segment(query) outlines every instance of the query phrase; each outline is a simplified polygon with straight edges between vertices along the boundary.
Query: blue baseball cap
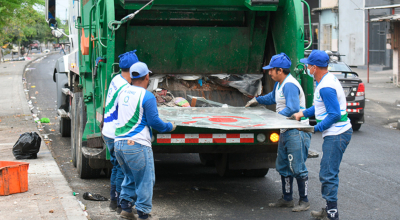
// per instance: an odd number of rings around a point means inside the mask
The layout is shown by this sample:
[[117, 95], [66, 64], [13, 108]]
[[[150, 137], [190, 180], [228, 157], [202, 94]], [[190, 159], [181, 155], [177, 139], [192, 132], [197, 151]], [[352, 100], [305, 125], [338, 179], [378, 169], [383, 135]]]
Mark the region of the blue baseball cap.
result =
[[[146, 64], [142, 62], [137, 62], [131, 66], [130, 69], [130, 77], [133, 79], [139, 78], [145, 76], [150, 73], [152, 73], [148, 68]], [[137, 76], [133, 76], [132, 73], [134, 72], [139, 73], [139, 75]]]
[[262, 68], [264, 69], [267, 70], [274, 68], [282, 68], [289, 69], [291, 65], [291, 61], [289, 57], [284, 53], [279, 53], [281, 54], [274, 55], [271, 59], [269, 65], [268, 65]]
[[327, 67], [330, 59], [328, 55], [325, 51], [319, 50], [313, 50], [310, 55], [306, 58], [300, 59], [300, 62], [306, 64], [314, 65], [320, 67]]
[[135, 63], [139, 61], [139, 60], [136, 54], [135, 55], [136, 50], [132, 50], [134, 51], [130, 51], [123, 54], [119, 55], [119, 65], [121, 69], [128, 69]]

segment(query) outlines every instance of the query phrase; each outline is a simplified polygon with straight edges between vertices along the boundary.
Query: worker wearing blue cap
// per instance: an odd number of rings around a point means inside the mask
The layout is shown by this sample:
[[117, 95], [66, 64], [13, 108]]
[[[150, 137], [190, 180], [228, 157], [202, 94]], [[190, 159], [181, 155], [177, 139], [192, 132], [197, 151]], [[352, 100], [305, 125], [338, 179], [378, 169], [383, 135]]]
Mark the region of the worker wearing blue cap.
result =
[[118, 162], [115, 156], [114, 142], [117, 117], [118, 115], [118, 106], [115, 101], [122, 89], [130, 84], [131, 80], [129, 69], [133, 64], [139, 61], [137, 55], [135, 54], [136, 50], [127, 52], [119, 56], [119, 65], [121, 69], [121, 74], [114, 77], [110, 83], [106, 99], [106, 104], [104, 116], [104, 125], [102, 131], [103, 137], [110, 153], [110, 161], [113, 165], [110, 181], [111, 183], [111, 187], [110, 194], [111, 198], [110, 207], [109, 205], [111, 211], [117, 211], [119, 214], [122, 210], [118, 202], [121, 191], [121, 187], [124, 175]]
[[[308, 154], [308, 150], [310, 145], [311, 133], [297, 130], [298, 129], [281, 129], [278, 147], [278, 154], [276, 162], [276, 170], [281, 174], [283, 196], [275, 203], [268, 204], [273, 207], [294, 207], [291, 211], [304, 211], [309, 209], [310, 205], [307, 195], [308, 175], [308, 171], [305, 164]], [[305, 98], [304, 93], [300, 84], [290, 73], [291, 60], [284, 52], [283, 53], [273, 56], [268, 66], [262, 68], [267, 70], [272, 79], [276, 82], [273, 91], [266, 95], [254, 98], [247, 103], [246, 107], [259, 103], [266, 105], [276, 104], [276, 112], [287, 117], [291, 117], [294, 113], [305, 110]], [[295, 205], [293, 198], [293, 179], [296, 178], [299, 191], [299, 202]], [[308, 119], [303, 118], [302, 123], [309, 124]]]
[[350, 121], [347, 116], [347, 111], [346, 96], [342, 87], [338, 79], [332, 74], [328, 72], [329, 56], [323, 51], [317, 50], [313, 50], [307, 59], [301, 59], [300, 62], [308, 65], [307, 70], [308, 74], [316, 80], [317, 84], [314, 94], [314, 106], [304, 111], [295, 114], [296, 119], [299, 120], [303, 117], [307, 117], [316, 116], [317, 124], [314, 128], [315, 131], [322, 132], [322, 136], [324, 140], [322, 147], [323, 155], [320, 165], [320, 171], [319, 175], [322, 186], [322, 196], [326, 201], [327, 205], [319, 212], [314, 211], [310, 214], [317, 219], [328, 219], [335, 220], [339, 219], [339, 215], [337, 205], [337, 197], [339, 182], [339, 167], [344, 153], [351, 139], [353, 131]]
[[131, 86], [127, 86], [121, 93], [117, 99], [118, 107], [118, 120], [115, 135], [115, 150], [118, 161], [125, 175], [125, 178], [122, 185], [122, 189], [120, 199], [122, 210], [120, 217], [127, 219], [136, 219], [132, 210], [132, 205], [135, 205], [139, 219], [153, 219], [149, 214], [152, 209], [152, 203], [153, 187], [155, 183], [155, 174], [153, 153], [151, 143], [152, 133], [150, 127], [161, 133], [167, 132], [171, 132], [177, 127], [171, 122], [165, 123], [159, 118], [156, 100], [155, 96], [150, 92], [146, 90], [149, 83], [149, 75], [150, 71], [145, 63], [137, 62], [130, 67]]

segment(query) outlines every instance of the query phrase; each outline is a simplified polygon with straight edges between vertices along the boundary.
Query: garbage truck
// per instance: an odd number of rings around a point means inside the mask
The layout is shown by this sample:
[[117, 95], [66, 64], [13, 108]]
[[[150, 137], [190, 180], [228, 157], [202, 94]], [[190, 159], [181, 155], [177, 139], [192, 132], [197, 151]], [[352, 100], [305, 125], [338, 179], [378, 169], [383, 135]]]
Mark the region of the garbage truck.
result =
[[174, 121], [178, 128], [172, 133], [160, 134], [153, 129], [152, 146], [154, 153], [198, 153], [202, 164], [209, 166], [215, 166], [219, 176], [242, 175], [254, 177], [264, 177], [275, 165], [280, 129], [312, 127], [286, 118], [274, 112], [274, 106], [249, 108], [242, 107], [253, 97], [266, 94], [272, 90], [275, 83], [261, 67], [267, 65], [274, 54], [285, 52], [292, 60], [291, 74], [302, 84], [308, 106], [312, 105], [313, 80], [304, 73], [305, 67], [299, 61], [304, 55], [304, 51], [311, 43], [311, 39], [305, 39], [306, 32], [303, 15], [305, 10], [310, 15], [308, 4], [302, 0], [108, 0], [69, 0], [68, 37], [58, 26], [55, 13], [58, 0], [46, 0], [46, 18], [53, 35], [59, 38], [65, 36], [69, 38], [71, 52], [56, 61], [53, 78], [57, 86], [57, 102], [60, 119], [60, 131], [63, 136], [71, 136], [71, 156], [80, 178], [93, 178], [110, 169], [109, 154], [101, 134], [104, 117], [105, 101], [110, 82], [120, 72], [118, 55], [135, 49], [139, 60], [147, 64], [152, 72], [150, 84], [147, 89], [156, 96], [160, 117], [165, 121]]

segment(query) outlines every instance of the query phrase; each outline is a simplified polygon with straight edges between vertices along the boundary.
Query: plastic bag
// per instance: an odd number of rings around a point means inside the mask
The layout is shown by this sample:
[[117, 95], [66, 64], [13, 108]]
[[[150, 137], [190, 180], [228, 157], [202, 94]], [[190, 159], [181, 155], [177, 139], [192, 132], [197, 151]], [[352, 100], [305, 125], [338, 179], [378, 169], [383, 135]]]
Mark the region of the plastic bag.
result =
[[83, 198], [86, 200], [101, 201], [108, 201], [108, 199], [98, 194], [93, 194], [89, 192], [85, 192], [83, 195]]
[[36, 159], [37, 157], [37, 153], [39, 152], [41, 143], [41, 137], [35, 132], [27, 132], [23, 134], [22, 134], [18, 140], [13, 147], [13, 154], [16, 159]]
[[190, 107], [190, 105], [187, 100], [181, 97], [176, 97], [174, 102], [175, 104], [175, 105], [183, 107]]

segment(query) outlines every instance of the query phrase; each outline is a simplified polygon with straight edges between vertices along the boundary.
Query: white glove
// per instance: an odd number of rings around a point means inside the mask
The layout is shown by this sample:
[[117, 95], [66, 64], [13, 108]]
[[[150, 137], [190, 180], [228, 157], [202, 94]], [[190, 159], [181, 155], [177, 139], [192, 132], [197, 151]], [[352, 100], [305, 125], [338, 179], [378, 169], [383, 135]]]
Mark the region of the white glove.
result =
[[172, 126], [173, 126], [171, 131], [169, 132], [173, 132], [176, 128], [177, 127], [174, 122], [171, 122]]
[[254, 98], [247, 102], [248, 103], [244, 106], [247, 107], [254, 106], [259, 104], [256, 99], [255, 96]]

